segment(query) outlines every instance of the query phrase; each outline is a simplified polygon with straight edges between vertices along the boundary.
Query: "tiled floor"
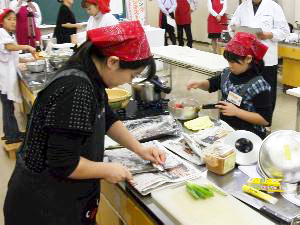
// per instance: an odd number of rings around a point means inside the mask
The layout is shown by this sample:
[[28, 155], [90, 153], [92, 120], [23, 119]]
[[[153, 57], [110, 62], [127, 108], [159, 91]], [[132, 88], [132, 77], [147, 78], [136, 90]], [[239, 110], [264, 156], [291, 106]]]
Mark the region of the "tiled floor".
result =
[[[209, 94], [206, 92], [198, 90], [194, 90], [189, 92], [186, 89], [186, 84], [189, 80], [202, 79], [206, 79], [208, 76], [201, 75], [196, 73], [181, 69], [175, 69], [174, 71], [172, 96], [191, 96], [199, 100], [201, 104], [209, 103], [213, 103], [217, 101], [217, 94]], [[277, 105], [274, 114], [272, 127], [272, 131], [286, 129], [295, 129], [296, 107], [296, 98], [287, 95], [283, 93], [280, 84], [278, 87], [278, 92]], [[7, 183], [14, 167], [15, 162], [9, 159], [3, 150], [0, 144], [0, 210], [0, 225], [4, 225], [2, 209], [5, 196], [7, 188], [6, 189]], [[202, 113], [207, 113], [214, 117], [217, 115], [215, 110], [208, 110], [206, 111], [202, 111]], [[196, 48], [203, 50], [209, 50], [207, 46], [202, 46], [196, 45]], [[21, 115], [17, 112], [17, 116], [20, 122]], [[0, 129], [2, 129], [2, 119], [0, 119]], [[0, 118], [2, 114], [2, 107], [0, 107]], [[21, 124], [21, 128], [24, 128], [24, 124]]]

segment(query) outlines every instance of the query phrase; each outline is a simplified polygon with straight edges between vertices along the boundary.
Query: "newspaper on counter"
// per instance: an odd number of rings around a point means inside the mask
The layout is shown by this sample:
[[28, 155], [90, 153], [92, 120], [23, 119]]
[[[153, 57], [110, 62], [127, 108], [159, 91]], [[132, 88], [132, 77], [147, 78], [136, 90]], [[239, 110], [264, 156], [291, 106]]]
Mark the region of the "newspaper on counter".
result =
[[[143, 159], [134, 153], [126, 149], [108, 150], [105, 151], [105, 155], [109, 160], [111, 162], [117, 162], [122, 164], [128, 167], [133, 174], [133, 187], [139, 192], [143, 195], [147, 195], [152, 191], [172, 183], [179, 182], [196, 178], [201, 176], [201, 172], [197, 169], [166, 149], [162, 144], [157, 141], [153, 141], [142, 144], [145, 146], [148, 147], [156, 147], [162, 149], [166, 154], [166, 160], [163, 166], [163, 171], [161, 171], [156, 168], [148, 161]], [[150, 167], [154, 168], [152, 172], [151, 171]], [[150, 171], [145, 172], [147, 168]]]
[[127, 128], [134, 137], [141, 142], [142, 142], [159, 139], [160, 138], [168, 136], [180, 136], [180, 135], [182, 131], [182, 127], [172, 116], [168, 115], [159, 115], [161, 116], [157, 116], [142, 118], [140, 119], [123, 121], [123, 122]]
[[162, 143], [166, 148], [180, 156], [185, 159], [197, 165], [200, 165], [204, 163], [204, 161], [196, 154], [195, 153], [188, 144], [184, 137], [182, 136], [179, 138], [174, 139], [170, 140], [167, 140], [163, 142]]
[[222, 142], [226, 136], [230, 133], [234, 131], [234, 129], [225, 122], [221, 120], [218, 120], [213, 127], [202, 130], [196, 133], [190, 135], [195, 141], [205, 148], [209, 147], [215, 143], [218, 142]]

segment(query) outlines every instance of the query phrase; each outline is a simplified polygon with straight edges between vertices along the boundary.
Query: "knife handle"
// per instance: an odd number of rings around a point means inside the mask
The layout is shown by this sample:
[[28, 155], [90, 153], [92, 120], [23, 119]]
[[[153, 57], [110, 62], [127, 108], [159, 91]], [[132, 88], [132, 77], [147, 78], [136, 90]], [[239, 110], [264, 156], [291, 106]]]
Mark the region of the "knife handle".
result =
[[203, 104], [201, 108], [204, 109], [215, 109], [216, 107], [215, 108], [216, 104], [204, 104], [204, 106]]
[[281, 223], [279, 224], [290, 225], [292, 221], [288, 218], [276, 212], [265, 206], [264, 206], [260, 208], [260, 211], [264, 214], [273, 219], [279, 222]]

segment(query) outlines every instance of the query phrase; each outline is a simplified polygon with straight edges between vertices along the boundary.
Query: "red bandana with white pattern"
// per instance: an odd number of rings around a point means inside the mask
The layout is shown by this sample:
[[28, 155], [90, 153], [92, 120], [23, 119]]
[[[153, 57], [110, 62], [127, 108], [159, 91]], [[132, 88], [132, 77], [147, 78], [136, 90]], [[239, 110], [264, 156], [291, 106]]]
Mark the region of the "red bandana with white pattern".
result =
[[115, 56], [119, 57], [122, 61], [136, 61], [146, 59], [152, 56], [147, 38], [143, 28], [139, 21], [133, 21], [129, 22], [123, 22], [117, 25], [109, 26], [104, 27], [91, 30], [87, 32], [88, 39], [99, 49], [103, 55], [108, 56]]
[[262, 60], [268, 49], [268, 47], [259, 41], [255, 35], [253, 34], [243, 32], [239, 32], [235, 34], [235, 35], [227, 44], [225, 48], [225, 50], [226, 50], [235, 54], [239, 56], [244, 56], [251, 55], [254, 59], [258, 60], [256, 61]]

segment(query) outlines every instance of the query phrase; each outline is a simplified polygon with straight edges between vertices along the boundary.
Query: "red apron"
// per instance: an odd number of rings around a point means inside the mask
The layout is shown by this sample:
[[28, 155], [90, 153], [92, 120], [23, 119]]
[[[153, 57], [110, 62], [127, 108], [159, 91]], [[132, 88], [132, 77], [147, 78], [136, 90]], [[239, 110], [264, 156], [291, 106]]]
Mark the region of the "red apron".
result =
[[175, 20], [177, 25], [182, 25], [191, 24], [191, 10], [190, 5], [187, 0], [177, 0], [177, 7], [175, 13]]
[[30, 13], [27, 8], [27, 6], [22, 6], [19, 11], [17, 15], [16, 32], [16, 36], [18, 44], [23, 45], [30, 45], [35, 48], [36, 43], [34, 42], [39, 41], [40, 41], [41, 37], [40, 29], [36, 27], [35, 19], [34, 17], [30, 17], [29, 18], [28, 13]]
[[[208, 20], [208, 33], [221, 33], [222, 31], [227, 29], [227, 17], [225, 13], [221, 18], [221, 21], [219, 22], [217, 22], [217, 18], [210, 14], [209, 13]], [[215, 12], [219, 14], [222, 11], [223, 7], [223, 3], [220, 2], [223, 0], [211, 0], [212, 4], [212, 7]]]

